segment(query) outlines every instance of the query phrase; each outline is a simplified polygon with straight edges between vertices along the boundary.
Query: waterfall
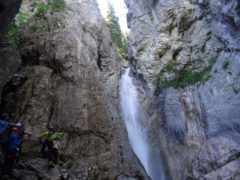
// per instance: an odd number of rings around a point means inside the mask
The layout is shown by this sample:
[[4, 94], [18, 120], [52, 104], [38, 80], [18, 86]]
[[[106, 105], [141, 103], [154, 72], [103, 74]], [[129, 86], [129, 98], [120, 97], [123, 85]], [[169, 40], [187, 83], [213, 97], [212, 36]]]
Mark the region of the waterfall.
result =
[[133, 83], [132, 79], [129, 75], [130, 68], [127, 68], [122, 76], [120, 83], [120, 102], [122, 114], [122, 118], [123, 118], [126, 126], [130, 143], [134, 152], [137, 156], [141, 162], [149, 176], [150, 176], [152, 180], [165, 180], [163, 170], [162, 163], [159, 156], [157, 154], [159, 153], [154, 153], [150, 145], [145, 128], [146, 128], [143, 123], [146, 122], [146, 116], [143, 110], [143, 108], [140, 104], [138, 100], [138, 94], [136, 88]]

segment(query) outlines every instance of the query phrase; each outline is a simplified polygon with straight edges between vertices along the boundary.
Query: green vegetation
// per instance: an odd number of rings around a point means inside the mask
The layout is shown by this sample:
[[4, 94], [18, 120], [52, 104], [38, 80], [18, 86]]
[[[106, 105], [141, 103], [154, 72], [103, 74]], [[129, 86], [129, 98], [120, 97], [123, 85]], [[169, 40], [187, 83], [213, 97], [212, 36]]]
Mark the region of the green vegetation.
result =
[[[176, 68], [178, 65], [176, 61], [171, 61], [167, 63], [164, 67], [158, 74], [155, 81], [156, 87], [156, 93], [158, 93], [163, 89], [171, 87], [176, 88], [183, 88], [187, 86], [195, 84], [195, 83], [200, 81], [203, 82], [207, 81], [211, 76], [210, 75], [211, 70], [213, 65], [216, 61], [218, 57], [217, 55], [212, 57], [209, 60], [209, 65], [205, 68], [202, 70], [197, 72], [184, 69], [184, 68], [180, 70], [176, 70]], [[165, 73], [167, 73], [168, 72], [173, 72], [176, 74], [176, 78], [172, 79], [173, 80], [168, 80], [164, 78]]]
[[86, 179], [89, 180], [93, 180], [97, 178], [93, 175], [91, 175]]
[[43, 13], [47, 13], [50, 9], [53, 12], [61, 12], [65, 10], [66, 8], [66, 4], [64, 0], [49, 0], [45, 1], [41, 0], [31, 0], [32, 5], [36, 8], [36, 12], [37, 14], [40, 13], [40, 14]]
[[178, 63], [174, 60], [170, 61], [169, 61], [163, 69], [164, 72], [168, 72], [173, 70], [177, 67]]
[[35, 8], [35, 16], [40, 16], [38, 15], [45, 16], [49, 11], [54, 12], [63, 12], [66, 8], [66, 4], [64, 0], [47, 0], [47, 2], [46, 2], [42, 0], [31, 0], [32, 4]]
[[233, 92], [236, 94], [240, 93], [240, 88], [237, 88], [233, 87]]
[[224, 63], [223, 61], [222, 68], [225, 70], [228, 68], [229, 64], [228, 60], [227, 62], [226, 60]]
[[36, 11], [35, 15], [42, 15], [43, 16], [48, 12], [49, 8], [48, 4], [47, 4], [44, 2], [40, 2], [36, 4]]
[[123, 60], [127, 59], [128, 56], [126, 55], [128, 54], [127, 50], [127, 46], [128, 42], [127, 35], [122, 33], [120, 26], [118, 22], [118, 17], [116, 17], [114, 9], [112, 5], [110, 4], [109, 3], [109, 8], [107, 16], [105, 21], [111, 33], [111, 35], [112, 39], [117, 51], [117, 56], [118, 60]]
[[11, 26], [8, 32], [8, 37], [13, 41], [15, 46], [18, 47], [19, 47], [20, 43], [20, 40], [16, 34], [17, 33], [17, 29], [18, 29], [16, 25], [14, 24], [12, 25]]
[[61, 12], [65, 10], [66, 8], [66, 4], [64, 0], [48, 0], [48, 4], [49, 4], [53, 12]]
[[17, 33], [18, 30], [22, 30], [24, 28], [24, 24], [25, 24], [27, 20], [30, 16], [28, 13], [20, 11], [16, 16], [15, 20], [10, 27], [9, 31], [8, 32], [8, 36], [14, 43], [16, 47], [19, 47], [20, 43], [20, 39], [18, 38]]
[[24, 28], [23, 27], [27, 20], [30, 16], [28, 13], [21, 11], [17, 14], [16, 18], [17, 20], [16, 25], [20, 27], [20, 28]]
[[85, 21], [81, 21], [79, 22], [81, 27], [82, 27], [83, 31], [86, 31], [87, 27], [87, 23]]
[[18, 31], [22, 31], [23, 30], [28, 19], [32, 18], [34, 23], [35, 24], [29, 27], [29, 32], [32, 33], [38, 33], [43, 31], [47, 28], [49, 23], [47, 22], [46, 14], [50, 12], [48, 11], [57, 12], [65, 11], [66, 5], [64, 0], [49, 0], [45, 1], [41, 0], [31, 0], [32, 7], [34, 7], [34, 9], [33, 13], [25, 12], [21, 11], [17, 14], [15, 19], [10, 28], [8, 34], [9, 38], [13, 41], [16, 47], [19, 47], [20, 43], [20, 40], [17, 34]]
[[223, 48], [217, 48], [216, 52], [219, 54], [220, 53], [225, 49]]

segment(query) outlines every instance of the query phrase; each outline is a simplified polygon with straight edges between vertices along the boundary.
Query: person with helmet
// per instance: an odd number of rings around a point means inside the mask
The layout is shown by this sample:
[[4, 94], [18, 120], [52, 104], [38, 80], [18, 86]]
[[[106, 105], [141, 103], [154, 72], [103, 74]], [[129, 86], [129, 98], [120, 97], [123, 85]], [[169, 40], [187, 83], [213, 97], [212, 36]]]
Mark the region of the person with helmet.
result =
[[50, 143], [49, 138], [55, 133], [55, 129], [52, 127], [48, 127], [48, 131], [43, 132], [39, 137], [41, 142], [42, 142], [42, 146], [40, 152], [42, 157], [45, 158], [48, 156], [49, 148], [51, 148], [51, 141]]
[[[40, 136], [40, 139], [44, 138], [41, 149], [41, 154], [43, 158], [48, 158], [48, 163], [50, 167], [55, 158], [52, 157], [56, 157], [57, 156], [52, 154], [56, 154], [56, 150], [54, 150], [54, 141], [64, 135], [62, 134], [64, 133], [58, 132], [52, 127], [48, 127], [48, 131], [43, 132]], [[57, 162], [56, 159], [55, 162]]]
[[18, 158], [20, 145], [21, 145], [21, 139], [19, 133], [19, 128], [15, 127], [12, 127], [11, 132], [11, 134], [7, 141], [6, 141], [5, 145], [5, 149], [6, 153], [4, 163], [3, 170], [3, 174], [9, 176], [10, 176], [14, 165], [17, 158]]

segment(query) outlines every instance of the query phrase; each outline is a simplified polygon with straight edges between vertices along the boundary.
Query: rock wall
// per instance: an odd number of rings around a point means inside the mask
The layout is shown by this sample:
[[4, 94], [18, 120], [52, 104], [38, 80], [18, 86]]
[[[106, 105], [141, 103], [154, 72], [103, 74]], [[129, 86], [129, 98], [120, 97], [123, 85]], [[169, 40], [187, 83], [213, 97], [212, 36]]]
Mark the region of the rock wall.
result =
[[[240, 5], [238, 1], [216, 0], [205, 1], [201, 0], [150, 0], [124, 0], [129, 8], [128, 17], [128, 24], [131, 29], [130, 36], [129, 53], [132, 70], [141, 90], [142, 100], [148, 110], [149, 118], [149, 130], [151, 134], [154, 143], [162, 153], [167, 175], [171, 179], [240, 179], [240, 174], [239, 168], [240, 164], [239, 157], [240, 147], [239, 136], [240, 118], [239, 114], [240, 110], [239, 92], [240, 88], [239, 71], [240, 58], [239, 47]], [[188, 85], [181, 88], [162, 88], [159, 94], [154, 94], [156, 78], [161, 70], [165, 70], [161, 77], [170, 80], [186, 75], [180, 72], [200, 72], [209, 67], [210, 61], [214, 59], [214, 63], [211, 67], [208, 76], [205, 80]], [[172, 67], [168, 66], [170, 61], [177, 64]]]
[[[20, 59], [18, 55], [18, 54], [13, 46], [9, 41], [6, 35], [7, 34], [7, 30], [9, 27], [15, 15], [18, 11], [20, 7], [21, 3], [21, 0], [13, 0], [9, 1], [3, 0], [0, 3], [0, 25], [1, 23], [0, 32], [0, 95], [2, 92], [2, 90], [6, 83], [12, 78], [13, 74], [17, 69], [20, 65]], [[0, 100], [1, 102], [1, 98], [0, 96]]]
[[[33, 134], [23, 143], [23, 152], [25, 156], [14, 176], [20, 175], [24, 179], [36, 179], [40, 178], [47, 179], [124, 179], [148, 179], [143, 169], [133, 153], [129, 144], [126, 131], [118, 109], [118, 81], [120, 77], [121, 67], [116, 59], [109, 32], [94, 0], [66, 0], [66, 8], [62, 11], [52, 11], [42, 14], [34, 15], [34, 10], [30, 1], [25, 1], [21, 10], [32, 15], [17, 33], [21, 43], [19, 51], [23, 64], [9, 83], [4, 88], [2, 95], [1, 111], [10, 114], [14, 122], [19, 121], [23, 123], [27, 132]], [[45, 131], [49, 124], [64, 133], [60, 150], [60, 165], [47, 172], [46, 163], [37, 157], [40, 147], [37, 138], [41, 132]]]

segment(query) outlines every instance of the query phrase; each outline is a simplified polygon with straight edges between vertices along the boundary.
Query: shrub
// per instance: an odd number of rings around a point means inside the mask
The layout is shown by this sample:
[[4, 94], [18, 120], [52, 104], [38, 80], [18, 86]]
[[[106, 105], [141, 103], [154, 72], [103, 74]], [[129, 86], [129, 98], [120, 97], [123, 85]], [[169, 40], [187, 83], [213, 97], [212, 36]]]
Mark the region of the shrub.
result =
[[45, 2], [41, 2], [37, 4], [36, 7], [36, 15], [43, 15], [47, 13], [49, 9], [49, 8], [48, 4], [44, 3]]
[[19, 47], [20, 43], [20, 39], [18, 38], [16, 32], [17, 34], [17, 27], [15, 23], [13, 23], [10, 27], [10, 28], [7, 34], [8, 36], [13, 42], [16, 48]]
[[35, 7], [39, 2], [39, 0], [32, 0], [30, 1], [33, 6]]
[[217, 54], [216, 56], [212, 56], [209, 60], [209, 64], [207, 67], [200, 71], [196, 72], [191, 72], [188, 70], [182, 69], [176, 73], [178, 76], [172, 80], [164, 80], [163, 76], [165, 72], [173, 71], [176, 67], [178, 65], [176, 61], [171, 61], [164, 66], [164, 67], [158, 74], [155, 81], [156, 88], [156, 92], [155, 93], [157, 94], [163, 89], [171, 87], [176, 88], [184, 88], [190, 85], [192, 85], [199, 81], [203, 82], [207, 81], [211, 77], [210, 74], [213, 64], [215, 63], [218, 57]]
[[61, 12], [65, 10], [66, 6], [66, 4], [64, 0], [48, 0], [48, 4], [51, 6], [51, 10], [55, 12]]
[[226, 60], [224, 63], [223, 61], [222, 68], [225, 70], [228, 68], [229, 64], [228, 60], [227, 62]]
[[237, 88], [233, 87], [233, 92], [236, 94], [240, 93], [240, 88]]
[[178, 64], [175, 60], [171, 60], [173, 61], [169, 61], [166, 65], [164, 69], [165, 72], [166, 70], [166, 72], [174, 70], [175, 68]]
[[86, 32], [87, 27], [87, 23], [84, 21], [80, 21], [80, 25], [84, 32], [85, 30]]
[[17, 14], [14, 22], [12, 23], [8, 33], [9, 38], [13, 41], [16, 47], [19, 47], [20, 43], [20, 39], [17, 35], [17, 31], [24, 29], [25, 24], [29, 18], [33, 18], [35, 24], [28, 28], [30, 33], [45, 31], [49, 24], [45, 15], [50, 10], [59, 12], [64, 10], [66, 6], [65, 1], [63, 0], [49, 0], [46, 2], [42, 0], [31, 0], [31, 4], [34, 8], [35, 13], [31, 16], [29, 13], [21, 11]]
[[17, 15], [16, 18], [16, 25], [21, 28], [23, 28], [24, 25], [30, 16], [27, 12], [20, 11]]
[[15, 20], [12, 23], [9, 30], [7, 34], [10, 39], [14, 42], [15, 47], [19, 47], [20, 43], [20, 40], [18, 36], [17, 37], [17, 32], [18, 30], [22, 30], [24, 28], [24, 24], [25, 24], [27, 20], [30, 16], [28, 13], [21, 11], [16, 15], [16, 16]]

